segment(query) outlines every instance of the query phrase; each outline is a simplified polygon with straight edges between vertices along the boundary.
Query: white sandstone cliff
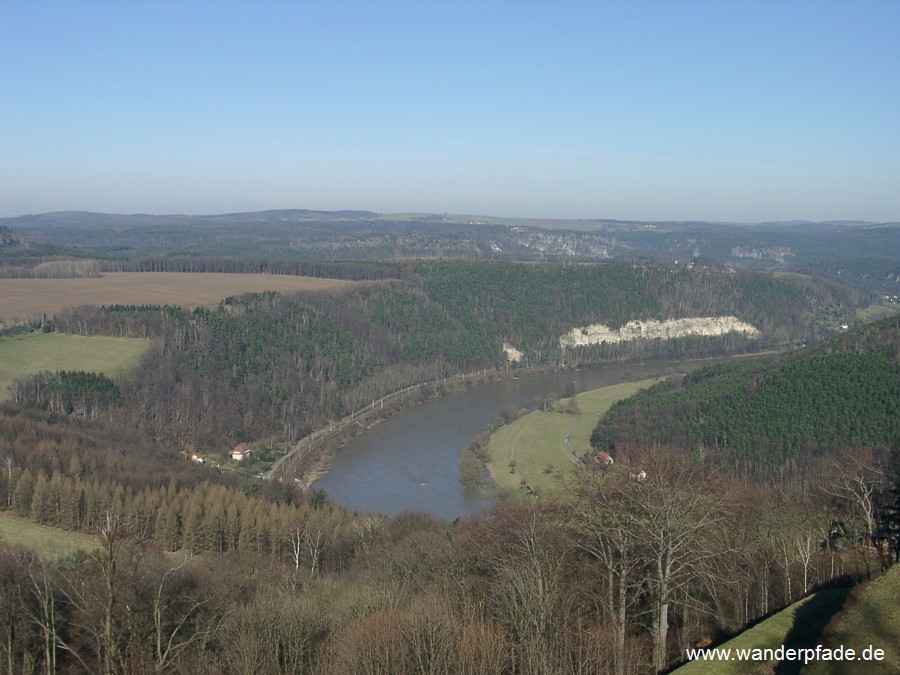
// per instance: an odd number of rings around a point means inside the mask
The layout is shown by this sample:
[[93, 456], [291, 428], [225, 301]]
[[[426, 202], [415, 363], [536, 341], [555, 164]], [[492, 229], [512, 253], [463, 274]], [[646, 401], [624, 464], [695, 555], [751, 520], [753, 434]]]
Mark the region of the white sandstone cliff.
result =
[[743, 333], [754, 338], [759, 336], [760, 331], [750, 324], [742, 321], [733, 316], [705, 317], [666, 320], [630, 321], [620, 328], [614, 330], [602, 324], [596, 324], [581, 328], [576, 328], [560, 338], [560, 346], [566, 348], [606, 342], [611, 343], [640, 339], [669, 339], [693, 336], [716, 336], [734, 332]]

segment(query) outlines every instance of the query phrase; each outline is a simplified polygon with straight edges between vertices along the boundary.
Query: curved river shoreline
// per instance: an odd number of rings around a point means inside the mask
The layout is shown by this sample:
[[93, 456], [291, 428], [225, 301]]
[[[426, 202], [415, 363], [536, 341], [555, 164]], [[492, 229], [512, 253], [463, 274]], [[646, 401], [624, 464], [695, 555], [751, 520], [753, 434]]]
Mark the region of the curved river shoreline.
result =
[[554, 392], [560, 394], [573, 385], [579, 392], [620, 383], [682, 373], [730, 359], [709, 359], [694, 361], [606, 366], [580, 370], [537, 373], [520, 378], [478, 384], [469, 389], [426, 401], [378, 424], [350, 441], [335, 456], [328, 472], [314, 482], [314, 487], [325, 490], [332, 501], [359, 511], [376, 511], [391, 515], [407, 510], [423, 511], [449, 519], [470, 514], [490, 506], [493, 500], [463, 486], [460, 479], [458, 458], [473, 436], [486, 430], [505, 407], [512, 405], [530, 410], [535, 408], [534, 400]]

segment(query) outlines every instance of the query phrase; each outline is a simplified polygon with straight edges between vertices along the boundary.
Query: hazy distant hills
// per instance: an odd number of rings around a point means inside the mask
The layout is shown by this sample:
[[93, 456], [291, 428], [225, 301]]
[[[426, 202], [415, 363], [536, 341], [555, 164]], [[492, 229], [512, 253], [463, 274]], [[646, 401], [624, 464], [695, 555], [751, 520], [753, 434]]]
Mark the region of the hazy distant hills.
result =
[[[576, 219], [518, 218], [462, 214], [406, 213], [386, 214], [360, 210], [329, 211], [301, 209], [282, 209], [251, 212], [199, 215], [173, 214], [114, 214], [79, 211], [65, 211], [0, 218], [0, 224], [15, 228], [36, 226], [55, 227], [129, 227], [144, 225], [189, 224], [286, 223], [379, 221], [383, 223], [392, 222], [458, 225], [501, 225], [584, 231], [660, 228], [688, 229], [698, 227], [720, 226], [745, 228], [818, 229], [830, 227], [851, 227], [880, 225], [869, 221], [843, 220], [817, 222], [804, 220], [776, 221], [752, 223], [690, 221], [640, 221], [609, 219]], [[887, 223], [881, 225], [898, 225], [898, 223]]]
[[826, 275], [884, 294], [900, 294], [900, 223], [872, 223], [860, 221], [733, 223], [502, 218], [491, 216], [415, 213], [387, 214], [356, 210], [331, 211], [291, 209], [212, 215], [126, 215], [79, 212], [57, 212], [0, 219], [0, 224], [31, 243], [100, 256], [133, 258], [151, 255], [202, 255], [309, 260], [392, 260], [412, 258], [447, 258], [592, 261], [614, 259], [678, 261]]

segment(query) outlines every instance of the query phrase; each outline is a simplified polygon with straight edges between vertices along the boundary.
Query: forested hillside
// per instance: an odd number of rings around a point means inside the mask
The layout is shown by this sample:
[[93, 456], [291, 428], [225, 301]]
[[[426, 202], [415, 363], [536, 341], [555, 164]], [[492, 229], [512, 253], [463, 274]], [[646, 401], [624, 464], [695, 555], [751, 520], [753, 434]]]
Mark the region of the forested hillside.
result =
[[[760, 273], [613, 264], [561, 265], [450, 262], [413, 264], [394, 270], [399, 279], [354, 286], [344, 293], [265, 294], [228, 298], [215, 309], [188, 310], [157, 306], [84, 308], [56, 315], [54, 325], [63, 332], [156, 338], [156, 346], [131, 381], [120, 383], [113, 423], [187, 447], [216, 449], [241, 440], [275, 439], [291, 441], [384, 395], [410, 385], [477, 369], [506, 367], [505, 342], [524, 353], [524, 366], [588, 363], [622, 359], [702, 357], [781, 346], [812, 339], [838, 321], [848, 320], [861, 297], [834, 285], [801, 278], [779, 279]], [[572, 329], [600, 322], [616, 327], [632, 319], [676, 318], [733, 315], [756, 326], [762, 333], [755, 340], [741, 334], [661, 340], [646, 340], [563, 349], [558, 338]], [[20, 383], [17, 400], [47, 406], [35, 382]]]
[[864, 297], [845, 288], [805, 279], [778, 279], [770, 275], [731, 271], [719, 268], [696, 268], [606, 263], [597, 265], [523, 265], [480, 263], [422, 263], [418, 268], [429, 296], [465, 324], [484, 321], [497, 326], [494, 330], [514, 343], [550, 348], [568, 329], [599, 322], [616, 328], [631, 320], [727, 315], [734, 315], [756, 326], [764, 334], [762, 344], [775, 344], [793, 339], [814, 326], [825, 308], [839, 313]]
[[783, 471], [836, 447], [872, 448], [900, 443], [900, 321], [896, 317], [877, 322], [803, 350], [780, 357], [773, 362], [735, 363], [703, 370], [685, 377], [681, 383], [664, 382], [614, 406], [595, 429], [591, 443], [598, 449], [614, 451], [621, 444], [665, 444], [680, 447], [700, 457], [738, 467], [753, 475], [762, 465]]
[[25, 246], [25, 241], [11, 229], [0, 224], [0, 250], [7, 249], [14, 249]]
[[[307, 520], [310, 510], [326, 505], [322, 493], [298, 493], [274, 483], [241, 486], [232, 476], [207, 471], [193, 463], [181, 461], [173, 449], [144, 442], [133, 434], [87, 431], [53, 415], [49, 420], [5, 406], [0, 407], [0, 459], [3, 463], [4, 480], [0, 481], [0, 505], [12, 513], [38, 523], [75, 531], [95, 533], [108, 512], [116, 513], [130, 532], [145, 541], [156, 541], [164, 550], [223, 551], [240, 549], [260, 551], [273, 546], [283, 552], [291, 524], [283, 521], [289, 512], [296, 520]], [[328, 506], [338, 519], [350, 516], [340, 508]], [[251, 498], [261, 491], [262, 499]]]

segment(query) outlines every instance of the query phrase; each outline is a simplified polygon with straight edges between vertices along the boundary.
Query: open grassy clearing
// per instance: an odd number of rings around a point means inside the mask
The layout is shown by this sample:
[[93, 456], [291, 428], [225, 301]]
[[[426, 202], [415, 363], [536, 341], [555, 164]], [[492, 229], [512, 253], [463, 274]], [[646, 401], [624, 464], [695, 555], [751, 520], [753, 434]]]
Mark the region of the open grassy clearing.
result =
[[856, 308], [855, 313], [857, 318], [866, 322], [871, 322], [900, 313], [900, 305], [887, 303], [885, 304], [873, 304], [863, 308]]
[[0, 541], [30, 549], [42, 557], [49, 560], [79, 551], [91, 551], [97, 547], [97, 542], [93, 537], [83, 534], [75, 533], [39, 525], [0, 511]]
[[[782, 646], [795, 648], [813, 646], [821, 643], [821, 632], [828, 621], [842, 606], [848, 593], [846, 588], [821, 590], [791, 605], [766, 619], [719, 646], [722, 650], [755, 649], [776, 649]], [[749, 660], [739, 661], [734, 653], [730, 661], [721, 660], [693, 661], [675, 670], [680, 675], [738, 675], [773, 671], [761, 669], [765, 662]], [[784, 661], [779, 668], [778, 673], [797, 673], [802, 663]], [[862, 669], [854, 669], [834, 672], [873, 672]]]
[[[497, 430], [491, 437], [487, 449], [490, 460], [489, 468], [500, 494], [520, 493], [522, 479], [538, 493], [558, 484], [560, 480], [574, 465], [574, 456], [581, 456], [590, 450], [590, 436], [598, 419], [612, 404], [656, 383], [658, 378], [634, 382], [622, 383], [578, 394], [575, 398], [580, 413], [575, 415], [540, 410], [531, 413]], [[562, 399], [559, 407], [564, 409], [569, 399]], [[510, 469], [511, 462], [515, 462], [514, 471]]]
[[338, 289], [357, 282], [320, 278], [265, 274], [190, 273], [161, 272], [136, 272], [132, 273], [106, 273], [97, 278], [69, 279], [0, 279], [0, 321], [24, 320], [33, 317], [38, 318], [44, 313], [51, 314], [65, 308], [83, 305], [148, 304], [191, 306], [204, 306], [216, 304], [225, 297], [253, 292], [272, 291], [308, 291]]
[[107, 337], [87, 337], [53, 333], [34, 332], [0, 339], [0, 400], [8, 399], [11, 393], [9, 388], [15, 379], [43, 371], [78, 370], [101, 372], [112, 379], [136, 365], [150, 344], [151, 340]]

